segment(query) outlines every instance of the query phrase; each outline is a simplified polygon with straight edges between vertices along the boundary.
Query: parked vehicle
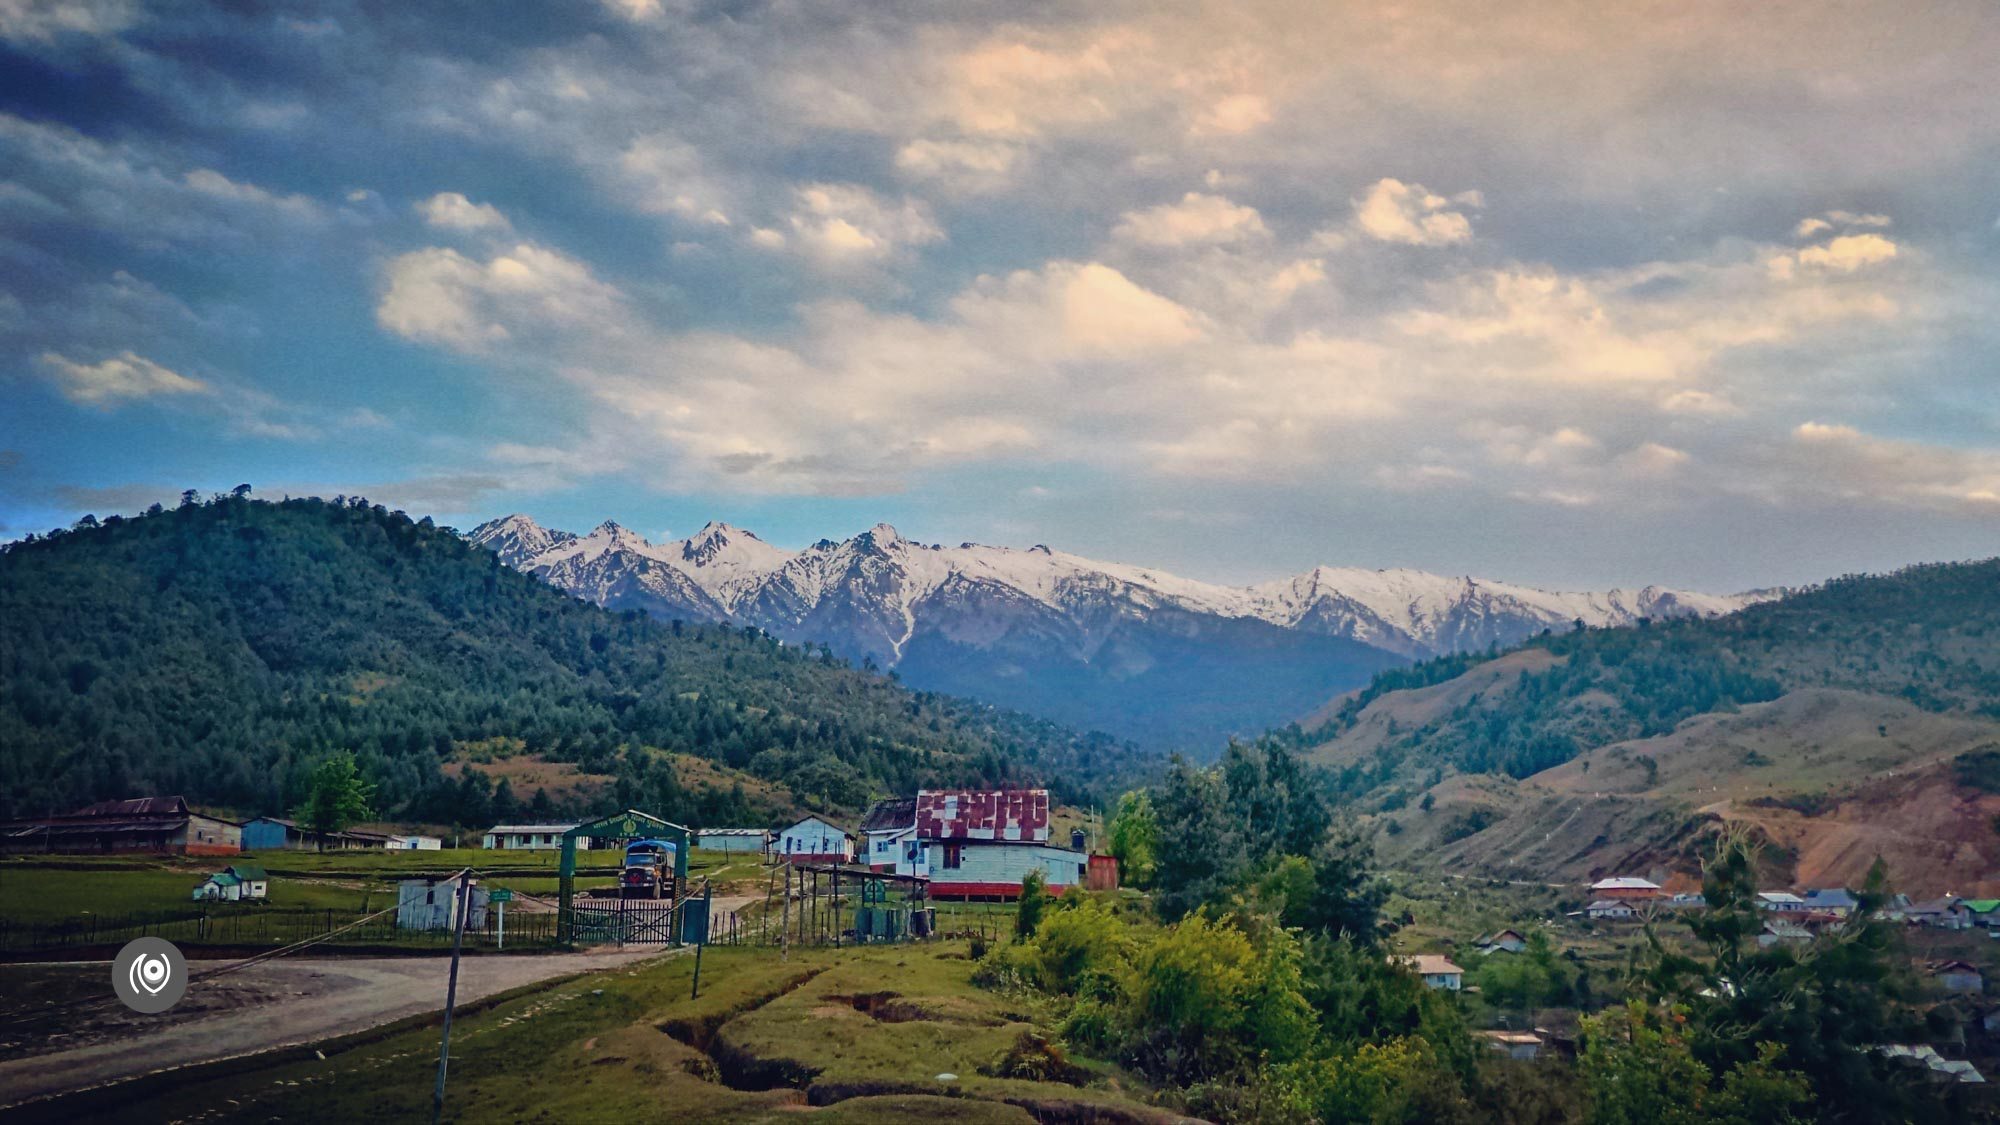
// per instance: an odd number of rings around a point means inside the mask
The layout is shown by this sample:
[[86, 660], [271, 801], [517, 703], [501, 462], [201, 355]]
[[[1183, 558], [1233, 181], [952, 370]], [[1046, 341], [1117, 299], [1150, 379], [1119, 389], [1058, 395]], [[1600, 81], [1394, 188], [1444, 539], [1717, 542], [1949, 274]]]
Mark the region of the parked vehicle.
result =
[[620, 897], [627, 899], [670, 899], [674, 896], [675, 865], [678, 845], [671, 841], [650, 838], [631, 841], [626, 847], [624, 864], [619, 883]]

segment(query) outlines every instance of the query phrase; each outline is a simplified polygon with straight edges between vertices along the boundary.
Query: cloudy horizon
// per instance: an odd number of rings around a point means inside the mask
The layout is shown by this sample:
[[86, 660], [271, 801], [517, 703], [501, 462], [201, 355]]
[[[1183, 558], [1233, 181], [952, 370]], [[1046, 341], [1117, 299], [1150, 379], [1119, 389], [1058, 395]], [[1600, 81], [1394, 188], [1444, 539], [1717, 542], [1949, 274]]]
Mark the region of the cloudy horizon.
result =
[[240, 11], [112, 0], [0, 2], [0, 540], [198, 490], [359, 494], [463, 527], [516, 510], [576, 531], [612, 518], [658, 541], [722, 519], [789, 548], [887, 522], [920, 541], [1034, 544], [1236, 584], [1326, 565], [1417, 568], [1570, 589], [1662, 584], [1723, 592], [2000, 551], [2000, 189], [2000, 11], [1975, 2], [1816, 8], [1584, 3], [921, 5], [572, 3], [501, 15], [485, 7], [304, 4]]

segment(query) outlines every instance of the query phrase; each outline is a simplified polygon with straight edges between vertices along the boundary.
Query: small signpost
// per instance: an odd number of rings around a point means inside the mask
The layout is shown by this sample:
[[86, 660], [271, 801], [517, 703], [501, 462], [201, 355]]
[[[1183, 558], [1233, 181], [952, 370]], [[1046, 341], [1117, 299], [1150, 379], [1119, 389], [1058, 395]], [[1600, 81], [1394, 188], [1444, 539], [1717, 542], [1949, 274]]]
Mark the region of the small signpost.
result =
[[513, 893], [510, 889], [496, 888], [489, 893], [489, 903], [495, 905], [497, 910], [497, 933], [496, 948], [504, 951], [504, 932], [505, 904], [512, 900]]

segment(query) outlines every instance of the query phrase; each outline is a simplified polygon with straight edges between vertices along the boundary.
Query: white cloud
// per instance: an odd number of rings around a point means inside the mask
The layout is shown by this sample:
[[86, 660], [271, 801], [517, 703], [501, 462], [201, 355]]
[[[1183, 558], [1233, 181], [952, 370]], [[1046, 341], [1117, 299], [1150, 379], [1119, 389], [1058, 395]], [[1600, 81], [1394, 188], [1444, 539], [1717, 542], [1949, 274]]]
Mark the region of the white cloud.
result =
[[133, 352], [126, 351], [94, 364], [79, 363], [52, 351], [38, 357], [41, 366], [64, 396], [77, 403], [108, 409], [126, 402], [159, 396], [208, 395], [214, 390], [205, 382], [182, 375]]
[[651, 133], [632, 142], [615, 159], [616, 176], [640, 210], [657, 214], [668, 214], [710, 225], [728, 226], [731, 222], [728, 212], [733, 192], [713, 174], [705, 157], [695, 146], [670, 133]]
[[1781, 452], [1782, 472], [1772, 487], [1779, 497], [1827, 499], [2000, 515], [2000, 451], [1988, 449], [1961, 449], [1876, 437], [1844, 424], [1809, 421], [1794, 428], [1792, 447]]
[[382, 327], [412, 340], [439, 344], [464, 353], [483, 353], [522, 334], [545, 335], [580, 329], [609, 333], [625, 324], [622, 293], [594, 277], [587, 264], [530, 243], [521, 243], [482, 262], [448, 248], [433, 247], [404, 254], [388, 263], [385, 289], [375, 312]]
[[1009, 183], [1021, 161], [1021, 148], [1009, 142], [977, 139], [936, 139], [920, 138], [904, 144], [896, 153], [896, 167], [906, 175], [940, 182], [957, 190], [971, 192], [997, 190]]
[[1824, 245], [1808, 247], [1799, 251], [1794, 257], [1800, 265], [1815, 266], [1838, 272], [1853, 272], [1866, 266], [1890, 260], [1898, 255], [1898, 244], [1882, 236], [1874, 234], [1840, 235]]
[[197, 192], [213, 198], [268, 208], [301, 220], [317, 220], [323, 217], [324, 211], [317, 202], [301, 194], [277, 194], [252, 184], [236, 182], [214, 170], [204, 168], [187, 172], [183, 178], [185, 184]]
[[1451, 199], [1433, 193], [1420, 184], [1408, 184], [1393, 178], [1384, 178], [1374, 183], [1363, 198], [1353, 201], [1355, 226], [1368, 236], [1381, 241], [1423, 246], [1440, 246], [1469, 241], [1472, 236], [1470, 220], [1458, 207], [1479, 207], [1483, 199], [1475, 192], [1467, 192]]
[[819, 183], [802, 186], [795, 191], [794, 208], [787, 221], [791, 232], [789, 245], [826, 265], [882, 260], [908, 247], [939, 241], [944, 236], [925, 204], [908, 198], [890, 203], [863, 186], [851, 184]]
[[133, 25], [138, 19], [138, 5], [130, 0], [0, 0], [0, 39], [27, 42], [49, 42], [66, 35], [109, 36]]
[[1141, 244], [1163, 247], [1224, 243], [1268, 236], [1269, 232], [1256, 209], [1235, 203], [1219, 195], [1189, 192], [1177, 203], [1159, 205], [1148, 209], [1126, 212], [1113, 236]]
[[493, 230], [502, 231], [510, 229], [511, 225], [505, 215], [491, 204], [483, 203], [474, 204], [465, 194], [457, 192], [441, 192], [415, 204], [415, 208], [428, 224], [434, 227], [463, 231]]
[[1248, 133], [1272, 121], [1272, 111], [1269, 100], [1261, 95], [1249, 93], [1227, 95], [1203, 111], [1195, 120], [1192, 131], [1196, 135], [1235, 135]]

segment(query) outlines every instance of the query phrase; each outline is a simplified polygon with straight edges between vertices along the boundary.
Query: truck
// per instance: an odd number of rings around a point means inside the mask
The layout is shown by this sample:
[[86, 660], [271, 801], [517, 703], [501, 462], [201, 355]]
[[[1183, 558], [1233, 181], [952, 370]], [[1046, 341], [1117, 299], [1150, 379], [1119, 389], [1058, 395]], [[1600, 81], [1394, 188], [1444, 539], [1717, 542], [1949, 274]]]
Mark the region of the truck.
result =
[[678, 845], [672, 841], [648, 838], [635, 840], [627, 845], [619, 883], [620, 897], [624, 899], [673, 899], [675, 892], [675, 867]]

